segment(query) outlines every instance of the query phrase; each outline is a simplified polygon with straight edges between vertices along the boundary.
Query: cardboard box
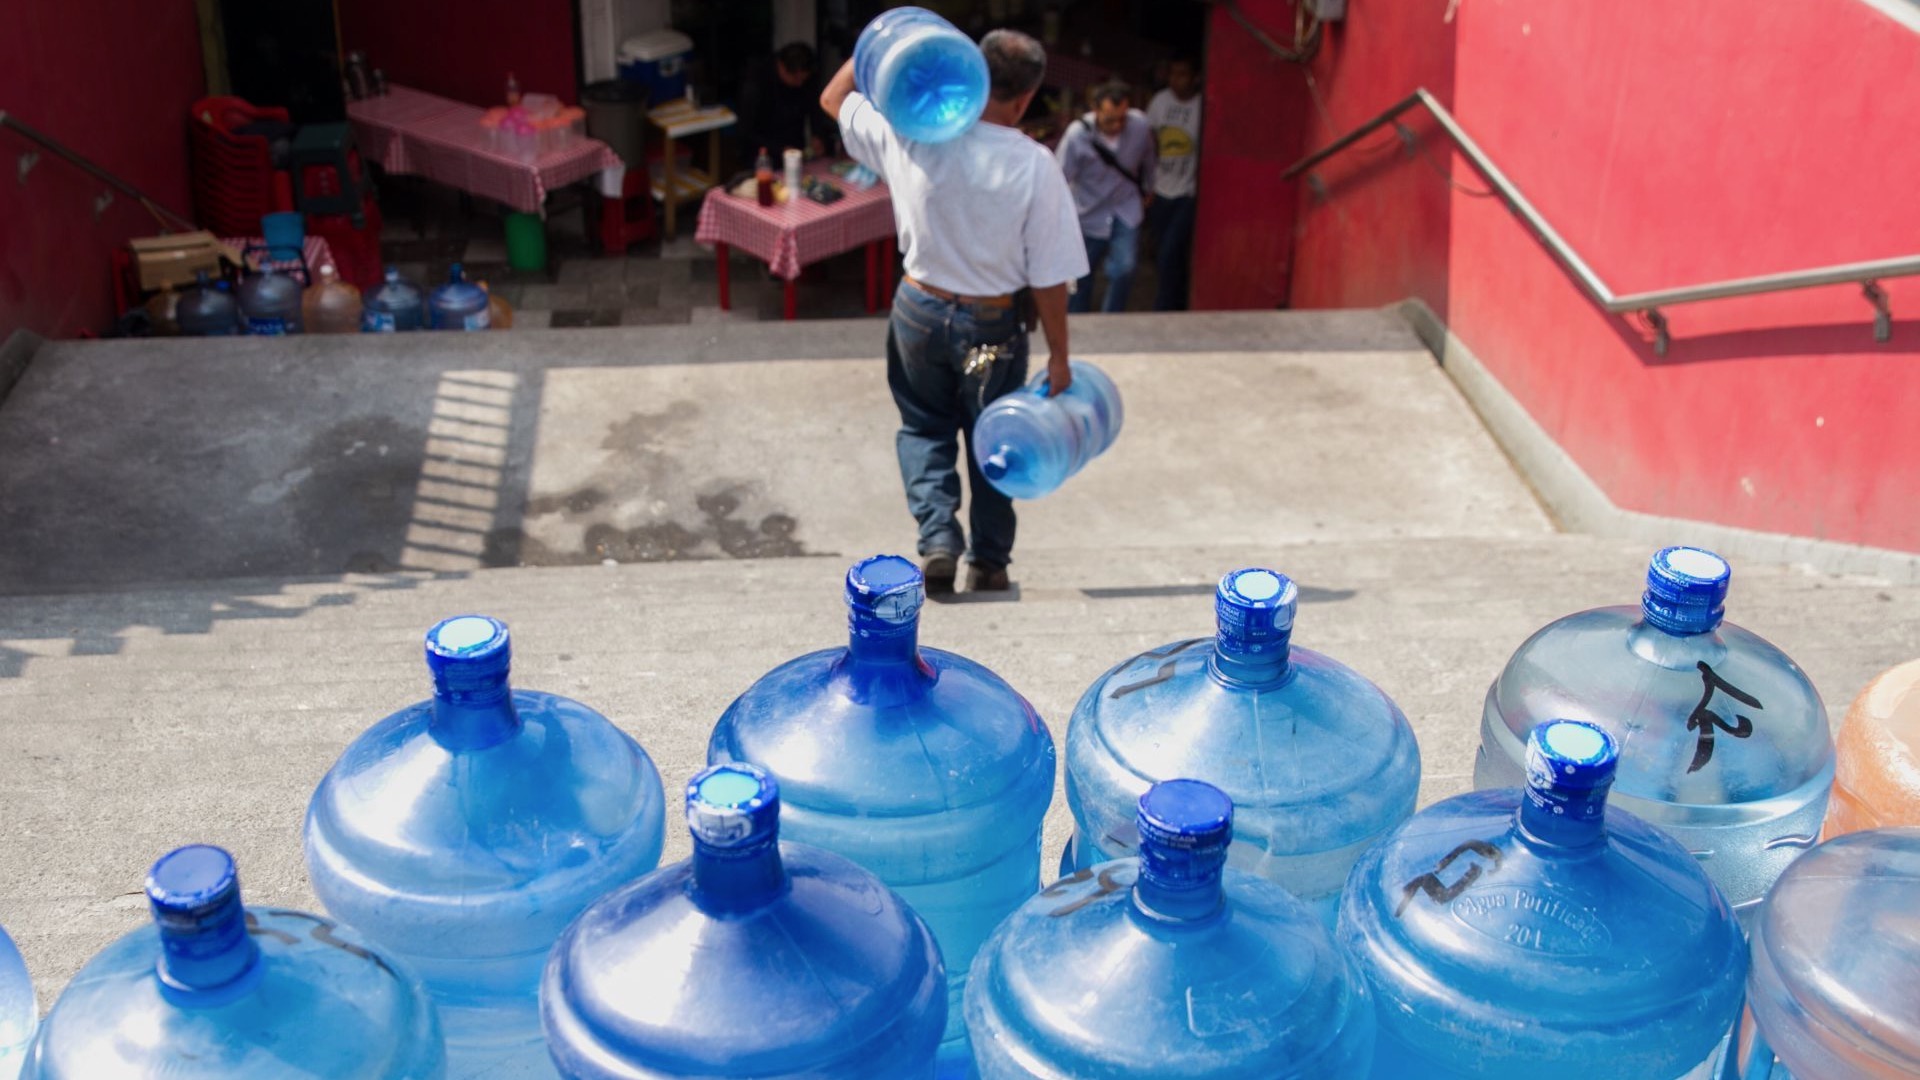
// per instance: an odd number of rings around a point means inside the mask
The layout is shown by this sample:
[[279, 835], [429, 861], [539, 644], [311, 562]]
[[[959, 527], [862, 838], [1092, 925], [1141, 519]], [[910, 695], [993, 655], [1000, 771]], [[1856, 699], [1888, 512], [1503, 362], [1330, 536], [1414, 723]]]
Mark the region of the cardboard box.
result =
[[210, 232], [199, 231], [131, 240], [128, 245], [133, 254], [140, 287], [144, 289], [160, 289], [191, 284], [197, 272], [203, 270], [217, 277], [223, 258], [239, 266], [241, 254], [231, 247], [223, 244]]

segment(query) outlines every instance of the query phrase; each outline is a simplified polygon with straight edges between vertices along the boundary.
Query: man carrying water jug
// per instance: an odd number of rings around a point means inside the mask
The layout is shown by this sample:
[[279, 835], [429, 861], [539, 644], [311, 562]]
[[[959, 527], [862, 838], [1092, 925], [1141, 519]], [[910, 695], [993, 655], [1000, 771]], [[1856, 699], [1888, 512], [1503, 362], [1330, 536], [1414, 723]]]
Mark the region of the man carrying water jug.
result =
[[1038, 88], [1047, 62], [1041, 43], [1022, 33], [997, 29], [980, 41], [990, 80], [990, 97], [979, 123], [947, 142], [927, 143], [903, 138], [855, 86], [852, 60], [840, 69], [821, 95], [822, 108], [839, 119], [846, 151], [888, 182], [904, 257], [905, 275], [892, 306], [887, 346], [888, 382], [902, 420], [895, 443], [909, 507], [919, 524], [918, 547], [929, 595], [952, 593], [961, 554], [967, 556], [969, 591], [1006, 590], [1016, 522], [1012, 501], [985, 481], [971, 451], [965, 455], [969, 474], [971, 546], [960, 524], [959, 442], [988, 403], [1026, 382], [1029, 331], [1036, 321], [1046, 331], [1050, 391], [1057, 394], [1068, 386], [1067, 285], [1086, 273], [1088, 264], [1070, 191], [1053, 155], [1016, 128]]

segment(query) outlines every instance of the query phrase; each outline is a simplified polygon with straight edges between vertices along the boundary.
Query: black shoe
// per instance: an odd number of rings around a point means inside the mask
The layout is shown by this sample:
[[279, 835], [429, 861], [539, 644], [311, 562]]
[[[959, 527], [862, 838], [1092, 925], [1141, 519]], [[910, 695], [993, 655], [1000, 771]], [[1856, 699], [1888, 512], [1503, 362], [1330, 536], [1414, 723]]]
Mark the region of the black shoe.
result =
[[1006, 567], [970, 562], [968, 567], [967, 588], [969, 592], [1006, 591], [1010, 589], [1010, 580]]
[[930, 596], [950, 595], [954, 592], [957, 572], [957, 556], [951, 552], [935, 551], [924, 556], [921, 563], [926, 593]]

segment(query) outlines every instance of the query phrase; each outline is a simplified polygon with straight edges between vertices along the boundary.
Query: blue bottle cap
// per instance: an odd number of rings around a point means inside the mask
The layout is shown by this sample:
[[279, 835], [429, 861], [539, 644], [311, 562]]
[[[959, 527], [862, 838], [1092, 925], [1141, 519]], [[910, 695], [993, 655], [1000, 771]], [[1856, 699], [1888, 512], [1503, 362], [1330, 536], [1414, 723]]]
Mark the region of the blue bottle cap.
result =
[[1287, 576], [1265, 568], [1245, 568], [1230, 572], [1221, 579], [1216, 594], [1216, 621], [1220, 641], [1235, 652], [1258, 653], [1287, 647], [1297, 607], [1298, 588]]
[[1159, 884], [1175, 886], [1203, 884], [1217, 878], [1224, 864], [1232, 835], [1233, 805], [1230, 798], [1218, 788], [1198, 780], [1176, 779], [1154, 784], [1138, 801], [1137, 824], [1140, 835], [1141, 873]]
[[446, 619], [434, 625], [426, 634], [426, 660], [435, 682], [436, 694], [448, 697], [457, 703], [475, 702], [495, 697], [504, 692], [512, 655], [508, 627], [498, 619], [482, 615], [464, 615]]
[[1530, 734], [1526, 762], [1528, 786], [1535, 791], [1556, 791], [1570, 794], [1591, 792], [1611, 786], [1618, 762], [1618, 743], [1606, 730], [1591, 722], [1563, 719], [1546, 721], [1536, 726]]
[[691, 834], [696, 842], [708, 848], [745, 852], [775, 841], [778, 834], [779, 795], [777, 782], [766, 771], [742, 761], [711, 766], [694, 777], [686, 787], [686, 811]]
[[1659, 628], [1677, 634], [1705, 633], [1719, 626], [1724, 616], [1724, 603], [1730, 583], [1730, 566], [1719, 556], [1703, 549], [1674, 545], [1658, 551], [1650, 560], [1643, 599], [1643, 610], [1648, 621]]
[[858, 562], [848, 572], [845, 585], [845, 600], [853, 614], [893, 626], [906, 627], [914, 625], [925, 599], [924, 579], [920, 569], [907, 559], [892, 555], [877, 555]]
[[151, 868], [146, 883], [146, 891], [162, 945], [161, 975], [170, 985], [203, 990], [229, 982], [247, 968], [254, 952], [247, 947], [245, 918], [235, 862], [227, 851], [210, 845], [189, 845], [163, 855]]

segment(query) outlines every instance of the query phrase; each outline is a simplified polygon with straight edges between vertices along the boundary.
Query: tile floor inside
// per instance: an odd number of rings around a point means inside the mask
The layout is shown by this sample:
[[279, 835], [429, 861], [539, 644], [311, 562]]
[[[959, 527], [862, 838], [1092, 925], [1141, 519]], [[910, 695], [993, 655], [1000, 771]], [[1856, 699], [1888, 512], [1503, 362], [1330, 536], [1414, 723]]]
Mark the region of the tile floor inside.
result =
[[[576, 188], [549, 198], [547, 267], [536, 272], [509, 268], [502, 219], [497, 208], [481, 205], [448, 189], [416, 179], [388, 176], [382, 179], [382, 259], [428, 289], [446, 280], [451, 263], [460, 262], [469, 280], [484, 282], [514, 307], [514, 328], [634, 326], [781, 319], [784, 283], [770, 274], [763, 262], [736, 249], [731, 254], [731, 311], [719, 308], [714, 250], [693, 240], [698, 205], [682, 206], [678, 237], [633, 245], [624, 256], [602, 256], [587, 234], [585, 197]], [[865, 261], [858, 249], [807, 267], [796, 290], [798, 318], [863, 318]], [[1156, 281], [1151, 261], [1143, 258], [1130, 295], [1130, 310], [1149, 311]]]

